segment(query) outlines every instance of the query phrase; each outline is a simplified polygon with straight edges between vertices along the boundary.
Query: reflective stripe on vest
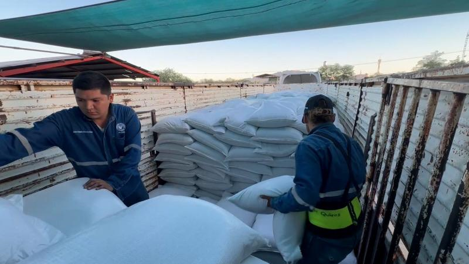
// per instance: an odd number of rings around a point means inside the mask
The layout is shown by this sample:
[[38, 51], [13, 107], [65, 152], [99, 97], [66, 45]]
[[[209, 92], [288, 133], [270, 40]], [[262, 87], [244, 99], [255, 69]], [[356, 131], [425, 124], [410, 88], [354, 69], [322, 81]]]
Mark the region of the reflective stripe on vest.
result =
[[[320, 209], [316, 208], [311, 212], [308, 213], [309, 222], [313, 225], [325, 229], [334, 230], [343, 229], [348, 227], [354, 224], [348, 208], [346, 205], [345, 207], [338, 209], [332, 210]], [[350, 202], [357, 218], [359, 218], [361, 214], [361, 206], [358, 198], [356, 197]]]

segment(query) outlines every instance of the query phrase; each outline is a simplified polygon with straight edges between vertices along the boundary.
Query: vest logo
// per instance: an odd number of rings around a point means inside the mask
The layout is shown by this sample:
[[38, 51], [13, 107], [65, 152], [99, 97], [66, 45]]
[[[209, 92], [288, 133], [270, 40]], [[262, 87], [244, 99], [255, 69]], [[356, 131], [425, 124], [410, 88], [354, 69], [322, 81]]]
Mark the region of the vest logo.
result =
[[321, 215], [324, 217], [339, 217], [341, 216], [340, 213], [332, 213], [326, 212], [328, 213], [324, 212], [321, 212]]
[[121, 133], [125, 133], [126, 125], [123, 123], [118, 123], [116, 126], [116, 130]]

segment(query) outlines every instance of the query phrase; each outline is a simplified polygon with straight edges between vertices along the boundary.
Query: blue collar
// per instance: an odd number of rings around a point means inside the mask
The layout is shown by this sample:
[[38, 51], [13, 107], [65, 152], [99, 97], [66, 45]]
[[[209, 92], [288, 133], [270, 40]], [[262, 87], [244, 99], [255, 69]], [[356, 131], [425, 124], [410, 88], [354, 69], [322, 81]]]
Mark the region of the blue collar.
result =
[[322, 123], [324, 124], [320, 124], [316, 126], [312, 129], [308, 135], [310, 135], [319, 130], [325, 128], [327, 129], [328, 128], [334, 127], [334, 124], [332, 123]]

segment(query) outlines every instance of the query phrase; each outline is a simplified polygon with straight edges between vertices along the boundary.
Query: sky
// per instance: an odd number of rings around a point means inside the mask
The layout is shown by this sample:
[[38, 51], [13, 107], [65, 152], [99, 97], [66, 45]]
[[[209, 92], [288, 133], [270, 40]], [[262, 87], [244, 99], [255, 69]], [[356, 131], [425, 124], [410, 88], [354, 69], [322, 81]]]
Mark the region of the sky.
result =
[[[271, 73], [287, 70], [295, 70], [316, 71], [326, 60], [326, 64], [354, 64], [356, 74], [364, 73], [373, 74], [377, 72], [377, 61], [381, 59], [381, 73], [407, 72], [412, 70], [421, 58], [436, 50], [445, 52], [444, 58], [451, 61], [462, 54], [466, 35], [469, 31], [469, 12], [455, 14], [340, 27], [293, 32], [190, 44], [156, 47], [110, 52], [109, 54], [149, 70], [160, 70], [166, 68], [171, 68], [191, 78], [195, 81], [208, 78], [222, 80], [227, 78], [242, 79], [265, 73]], [[0, 1], [0, 19], [43, 13], [94, 4], [108, 1], [100, 0], [22, 0], [20, 1]], [[83, 51], [78, 50], [29, 42], [0, 38], [0, 45], [56, 51], [76, 54]], [[0, 62], [56, 56], [52, 54], [0, 48]]]

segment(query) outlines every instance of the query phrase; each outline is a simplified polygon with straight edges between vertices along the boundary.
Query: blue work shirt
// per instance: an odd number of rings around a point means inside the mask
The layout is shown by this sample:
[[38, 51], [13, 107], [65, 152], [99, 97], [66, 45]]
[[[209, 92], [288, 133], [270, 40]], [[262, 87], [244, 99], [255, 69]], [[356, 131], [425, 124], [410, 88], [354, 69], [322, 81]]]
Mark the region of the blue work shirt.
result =
[[[347, 145], [345, 135], [331, 123], [325, 123], [317, 126], [311, 131], [309, 135], [300, 142], [297, 148], [295, 156], [296, 166], [296, 174], [294, 180], [295, 186], [288, 192], [280, 196], [271, 199], [271, 207], [279, 212], [284, 213], [303, 211], [312, 211], [319, 201], [328, 203], [341, 202], [349, 177], [349, 172], [346, 159], [335, 145], [330, 140], [314, 134], [319, 133], [327, 134], [341, 144], [346, 151]], [[362, 149], [355, 140], [350, 139], [351, 145], [351, 159], [352, 171], [359, 188], [364, 185], [366, 174], [366, 166]], [[352, 184], [349, 191], [348, 200], [357, 196], [357, 191]]]
[[110, 184], [120, 199], [123, 200], [131, 194], [142, 184], [138, 167], [141, 157], [141, 124], [135, 112], [127, 106], [111, 104], [109, 111], [110, 115], [106, 126], [103, 131], [77, 107], [75, 107], [57, 112], [34, 124], [33, 128], [20, 128], [4, 134], [0, 134], [0, 167], [19, 159], [50, 148], [55, 146], [63, 150], [76, 172], [78, 177], [86, 177], [104, 180]]

